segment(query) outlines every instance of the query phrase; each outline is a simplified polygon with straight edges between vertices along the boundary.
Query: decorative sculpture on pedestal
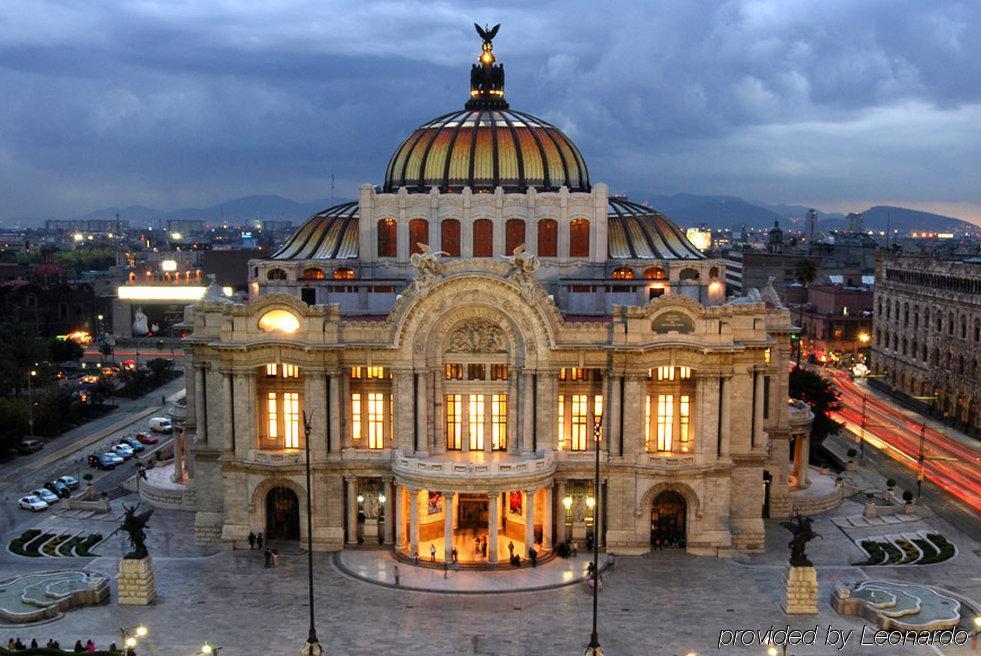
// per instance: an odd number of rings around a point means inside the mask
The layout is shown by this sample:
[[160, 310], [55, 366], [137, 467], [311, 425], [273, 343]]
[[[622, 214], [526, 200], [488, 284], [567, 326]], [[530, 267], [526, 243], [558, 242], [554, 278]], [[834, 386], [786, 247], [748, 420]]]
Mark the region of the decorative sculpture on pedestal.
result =
[[138, 512], [139, 506], [129, 507], [124, 504], [125, 515], [119, 529], [126, 532], [133, 549], [120, 560], [118, 579], [118, 604], [148, 605], [156, 598], [155, 571], [145, 543], [147, 524], [154, 509]]
[[145, 543], [146, 535], [145, 530], [150, 517], [154, 511], [153, 509], [148, 510], [141, 513], [137, 513], [139, 506], [129, 507], [124, 504], [125, 515], [120, 528], [128, 534], [133, 550], [124, 556], [124, 559], [141, 559], [149, 556]]
[[818, 589], [817, 572], [805, 552], [807, 542], [821, 536], [812, 529], [812, 518], [802, 516], [798, 513], [795, 518], [780, 523], [794, 535], [788, 545], [791, 551], [790, 562], [786, 576], [786, 596], [785, 611], [789, 614], [816, 614]]
[[795, 567], [812, 567], [813, 565], [805, 553], [807, 543], [816, 537], [821, 538], [822, 536], [814, 531], [812, 527], [812, 518], [803, 516], [798, 513], [793, 519], [780, 523], [794, 535], [788, 545], [791, 551], [789, 563]]

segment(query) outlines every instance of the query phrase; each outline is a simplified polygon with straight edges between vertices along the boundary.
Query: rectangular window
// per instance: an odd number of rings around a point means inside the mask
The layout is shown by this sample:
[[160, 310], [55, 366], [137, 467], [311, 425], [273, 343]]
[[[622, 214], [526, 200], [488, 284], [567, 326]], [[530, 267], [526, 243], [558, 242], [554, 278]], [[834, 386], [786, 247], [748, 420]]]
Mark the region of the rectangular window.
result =
[[572, 398], [571, 446], [571, 450], [576, 451], [583, 451], [587, 449], [588, 411], [588, 395], [582, 394], [574, 394]]
[[367, 371], [367, 379], [385, 379], [385, 371], [384, 367], [376, 366], [366, 367]]
[[384, 367], [376, 366], [360, 367], [362, 366], [356, 366], [351, 368], [351, 375], [352, 379], [383, 379], [387, 377], [386, 372]]
[[362, 416], [361, 393], [352, 393], [352, 438], [355, 440], [360, 440], [362, 436]]
[[657, 368], [657, 380], [662, 381], [673, 381], [675, 378], [675, 372], [674, 367], [666, 366], [662, 366]]
[[557, 401], [558, 401], [557, 416], [558, 447], [561, 451], [565, 442], [565, 409], [564, 396], [559, 395]]
[[351, 379], [360, 379], [362, 376], [362, 367], [356, 366], [351, 368]]
[[452, 394], [445, 397], [445, 411], [447, 443], [447, 448], [451, 450], [460, 450], [462, 447], [462, 395], [458, 394]]
[[671, 451], [672, 447], [674, 404], [673, 395], [662, 395], [657, 396], [658, 401], [657, 416], [657, 451]]
[[267, 408], [268, 430], [268, 439], [278, 439], [278, 419], [277, 394], [273, 392], [267, 393]]
[[469, 443], [469, 449], [475, 451], [482, 451], [484, 447], [484, 434], [483, 425], [485, 416], [484, 405], [484, 395], [480, 394], [469, 395], [468, 419]]
[[485, 380], [485, 364], [468, 364], [468, 380]]
[[505, 450], [507, 447], [507, 395], [499, 394], [492, 395], [492, 448], [495, 450]]
[[651, 445], [651, 428], [652, 398], [650, 395], [646, 395], [645, 402], [645, 441], [646, 449], [650, 451]]
[[680, 380], [687, 380], [691, 378], [691, 367], [679, 367], [679, 376]]
[[373, 449], [382, 449], [384, 446], [384, 406], [385, 408], [384, 394], [380, 392], [372, 392], [368, 394], [368, 448]]
[[276, 363], [266, 364], [266, 377], [276, 377], [277, 373], [277, 367]]
[[679, 440], [683, 451], [687, 451], [690, 438], [690, 396], [686, 395], [680, 395], [679, 422]]
[[283, 378], [298, 378], [299, 376], [298, 366], [290, 364], [283, 364]]
[[299, 447], [299, 443], [298, 439], [300, 419], [299, 408], [299, 394], [295, 392], [288, 392], [283, 394], [284, 434], [285, 448], [290, 449], [294, 449]]
[[461, 364], [445, 364], [445, 380], [463, 380], [463, 368]]
[[508, 364], [491, 364], [491, 380], [506, 381], [508, 378]]

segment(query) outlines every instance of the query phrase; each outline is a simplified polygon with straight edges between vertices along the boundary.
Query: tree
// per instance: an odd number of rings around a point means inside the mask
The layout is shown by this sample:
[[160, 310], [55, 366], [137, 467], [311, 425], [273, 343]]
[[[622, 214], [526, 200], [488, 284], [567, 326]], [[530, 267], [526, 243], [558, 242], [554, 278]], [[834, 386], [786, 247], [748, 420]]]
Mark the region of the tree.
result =
[[161, 358], [153, 358], [147, 362], [147, 367], [155, 384], [161, 384], [170, 380], [173, 363], [167, 359]]
[[99, 345], [99, 351], [103, 357], [103, 363], [104, 365], [109, 357], [113, 354], [114, 348], [112, 344], [108, 341], [102, 341]]
[[828, 414], [841, 408], [838, 402], [838, 394], [831, 382], [826, 379], [819, 373], [798, 366], [791, 371], [789, 379], [789, 394], [792, 398], [802, 400], [809, 405], [815, 417], [811, 429], [811, 445], [816, 446], [822, 443], [825, 437], [840, 430], [841, 424], [832, 419]]
[[49, 349], [52, 362], [79, 362], [84, 356], [84, 347], [76, 341], [69, 339], [58, 339], [56, 338], [49, 341]]
[[[803, 333], [803, 313], [807, 298], [807, 291], [816, 278], [817, 274], [817, 267], [813, 260], [803, 258], [796, 263], [794, 275], [796, 281], [804, 287], [804, 297], [799, 304], [799, 318], [798, 323]], [[800, 367], [803, 348], [803, 339], [800, 335], [797, 341], [797, 354], [796, 363], [798, 368]]]

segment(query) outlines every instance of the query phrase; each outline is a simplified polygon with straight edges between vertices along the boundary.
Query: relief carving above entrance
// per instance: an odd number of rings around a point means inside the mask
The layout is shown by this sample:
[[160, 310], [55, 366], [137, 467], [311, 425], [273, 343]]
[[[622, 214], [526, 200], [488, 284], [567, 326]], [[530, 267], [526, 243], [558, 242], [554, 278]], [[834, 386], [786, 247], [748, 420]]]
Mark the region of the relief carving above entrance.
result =
[[506, 342], [504, 333], [500, 327], [488, 321], [476, 318], [466, 320], [452, 332], [448, 341], [450, 352], [473, 353], [500, 353], [506, 351]]

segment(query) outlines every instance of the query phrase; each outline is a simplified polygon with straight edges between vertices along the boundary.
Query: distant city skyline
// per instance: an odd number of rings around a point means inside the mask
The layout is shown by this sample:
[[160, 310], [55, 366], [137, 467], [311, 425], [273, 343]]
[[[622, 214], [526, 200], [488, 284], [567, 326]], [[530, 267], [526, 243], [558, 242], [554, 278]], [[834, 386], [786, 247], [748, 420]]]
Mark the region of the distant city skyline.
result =
[[513, 107], [537, 114], [561, 127], [583, 150], [593, 182], [607, 182], [613, 192], [724, 194], [757, 201], [798, 204], [829, 212], [859, 211], [873, 205], [898, 205], [981, 223], [981, 46], [981, 4], [962, 2], [779, 3], [775, 2], [622, 3], [601, 12], [592, 4], [546, 2], [532, 7], [514, 2], [476, 8], [457, 2], [280, 3], [262, 7], [235, 1], [215, 5], [105, 2], [78, 12], [53, 1], [18, 7], [0, 25], [0, 81], [8, 96], [0, 108], [0, 218], [78, 216], [103, 207], [140, 204], [163, 209], [207, 205], [250, 194], [276, 194], [303, 200], [330, 196], [332, 174], [337, 197], [354, 197], [360, 183], [380, 184], [390, 154], [418, 124], [463, 105], [479, 43], [471, 23], [503, 23], [494, 49], [507, 71], [507, 96]]

